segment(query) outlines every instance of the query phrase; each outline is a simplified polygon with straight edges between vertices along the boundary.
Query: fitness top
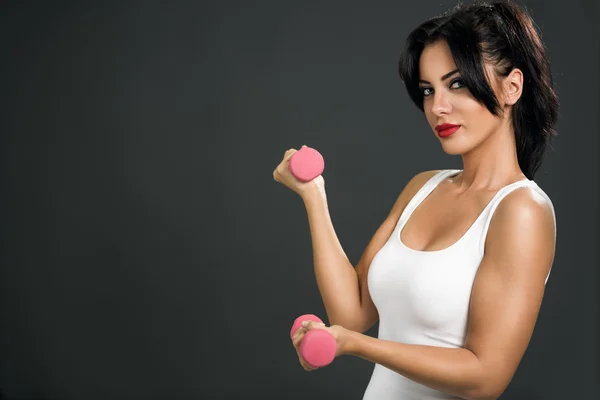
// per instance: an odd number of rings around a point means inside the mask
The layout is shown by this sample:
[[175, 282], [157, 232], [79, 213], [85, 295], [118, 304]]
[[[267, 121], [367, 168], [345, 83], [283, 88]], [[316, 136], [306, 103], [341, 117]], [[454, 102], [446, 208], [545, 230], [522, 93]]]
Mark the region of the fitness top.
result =
[[[453, 348], [462, 347], [466, 338], [468, 313], [471, 290], [478, 267], [483, 257], [486, 234], [494, 211], [503, 198], [517, 188], [527, 186], [533, 188], [549, 200], [548, 196], [534, 181], [526, 179], [508, 185], [499, 190], [463, 236], [452, 245], [442, 250], [428, 251], [418, 251], [407, 247], [400, 239], [400, 232], [416, 207], [446, 178], [457, 174], [462, 170], [442, 170], [427, 181], [406, 206], [391, 236], [372, 261], [368, 275], [368, 285], [372, 299], [379, 313], [379, 338], [404, 343]], [[381, 365], [376, 364], [362, 400], [403, 400], [454, 399], [458, 398], [411, 380]]]

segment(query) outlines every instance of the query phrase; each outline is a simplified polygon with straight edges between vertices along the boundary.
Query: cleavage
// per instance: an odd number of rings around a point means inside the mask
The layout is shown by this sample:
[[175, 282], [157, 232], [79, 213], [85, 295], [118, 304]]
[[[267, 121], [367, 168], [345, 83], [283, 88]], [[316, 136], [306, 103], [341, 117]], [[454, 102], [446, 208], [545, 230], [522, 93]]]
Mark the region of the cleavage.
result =
[[441, 190], [434, 189], [416, 208], [405, 223], [400, 233], [400, 239], [405, 246], [417, 251], [436, 251], [449, 248], [461, 239], [475, 222], [493, 196], [493, 194], [481, 195], [474, 195], [468, 198], [466, 196], [458, 197]]

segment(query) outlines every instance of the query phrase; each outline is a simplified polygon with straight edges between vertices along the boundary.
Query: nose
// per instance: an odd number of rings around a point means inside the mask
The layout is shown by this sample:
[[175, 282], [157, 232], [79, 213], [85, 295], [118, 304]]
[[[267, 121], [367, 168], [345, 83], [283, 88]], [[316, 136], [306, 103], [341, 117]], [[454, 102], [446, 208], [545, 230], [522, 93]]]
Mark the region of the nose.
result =
[[438, 117], [444, 114], [449, 114], [452, 109], [448, 96], [442, 91], [437, 91], [432, 94], [433, 100], [431, 106], [431, 113]]

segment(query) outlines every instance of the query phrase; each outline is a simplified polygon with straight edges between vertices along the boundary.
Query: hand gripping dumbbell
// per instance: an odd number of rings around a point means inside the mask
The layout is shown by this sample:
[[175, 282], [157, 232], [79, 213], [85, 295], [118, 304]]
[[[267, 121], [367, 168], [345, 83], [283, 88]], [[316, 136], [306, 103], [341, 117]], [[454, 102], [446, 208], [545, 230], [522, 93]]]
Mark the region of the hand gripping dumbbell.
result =
[[308, 147], [303, 147], [292, 155], [289, 161], [289, 168], [291, 173], [299, 180], [303, 182], [308, 182], [321, 175], [324, 169], [324, 160], [321, 154], [315, 149]]
[[[299, 352], [302, 357], [311, 367], [316, 368], [327, 366], [334, 360], [337, 348], [336, 340], [330, 333], [325, 330], [319, 329], [312, 329], [305, 334], [299, 347]], [[297, 318], [293, 324], [290, 333], [291, 338], [294, 334], [301, 326], [302, 322], [307, 320], [322, 323], [322, 320], [316, 316], [311, 314], [306, 314]]]

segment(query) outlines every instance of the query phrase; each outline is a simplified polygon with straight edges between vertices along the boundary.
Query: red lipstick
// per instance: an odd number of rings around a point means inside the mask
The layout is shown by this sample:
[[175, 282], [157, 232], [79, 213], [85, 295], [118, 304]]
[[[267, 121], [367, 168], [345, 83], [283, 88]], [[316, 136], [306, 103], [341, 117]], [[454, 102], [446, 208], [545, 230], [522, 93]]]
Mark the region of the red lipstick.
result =
[[445, 123], [443, 124], [437, 125], [434, 129], [437, 131], [439, 136], [442, 137], [447, 137], [451, 135], [457, 131], [460, 127], [460, 125], [450, 124]]

